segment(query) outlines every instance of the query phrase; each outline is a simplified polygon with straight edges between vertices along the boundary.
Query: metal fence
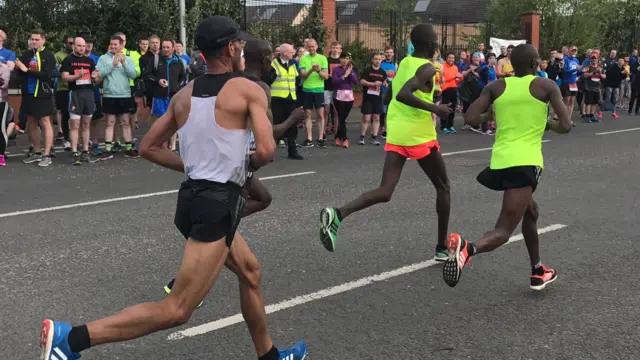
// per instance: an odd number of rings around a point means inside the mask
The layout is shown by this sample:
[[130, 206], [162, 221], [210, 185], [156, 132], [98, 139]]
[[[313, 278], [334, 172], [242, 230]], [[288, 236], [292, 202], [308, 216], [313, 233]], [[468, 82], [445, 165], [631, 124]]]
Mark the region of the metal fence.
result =
[[354, 12], [348, 7], [337, 10], [336, 38], [342, 44], [359, 43], [366, 48], [376, 51], [381, 51], [388, 47], [393, 47], [398, 57], [403, 58], [408, 48], [410, 32], [413, 26], [419, 23], [428, 23], [434, 27], [439, 37], [439, 42], [442, 52], [449, 51], [454, 51], [458, 52], [467, 48], [480, 35], [479, 24], [456, 22], [454, 18], [432, 16], [425, 13], [406, 13], [394, 11], [371, 9], [360, 9]]
[[[336, 1], [336, 19], [335, 36], [338, 42], [349, 48], [357, 47], [375, 51], [383, 51], [386, 47], [393, 46], [399, 59], [406, 54], [411, 27], [419, 23], [428, 23], [433, 25], [438, 33], [442, 51], [460, 51], [467, 48], [471, 42], [475, 43], [480, 34], [479, 23], [469, 17], [438, 16], [426, 11], [418, 12], [407, 12], [384, 10], [380, 8], [380, 2], [375, 0], [365, 1]], [[241, 22], [249, 32], [276, 43], [289, 40], [300, 46], [304, 37], [312, 37], [313, 29], [305, 28], [305, 21], [320, 5], [319, 1], [310, 0], [293, 3], [280, 0], [245, 0], [244, 18]]]

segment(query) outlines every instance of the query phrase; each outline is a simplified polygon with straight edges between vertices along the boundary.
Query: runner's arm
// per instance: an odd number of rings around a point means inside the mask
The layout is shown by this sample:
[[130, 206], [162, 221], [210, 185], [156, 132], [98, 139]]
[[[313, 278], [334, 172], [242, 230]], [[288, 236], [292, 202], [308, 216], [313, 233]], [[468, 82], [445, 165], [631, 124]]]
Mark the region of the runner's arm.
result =
[[[273, 124], [273, 114], [271, 108], [271, 92], [270, 88], [267, 84], [262, 81], [257, 82], [257, 83], [264, 91], [267, 97], [268, 108], [267, 112], [267, 116], [270, 122]], [[275, 130], [275, 125], [273, 125], [274, 127], [273, 132], [274, 130], [274, 136], [276, 136], [275, 134], [276, 128]]]
[[257, 169], [269, 163], [273, 157], [276, 149], [272, 126], [267, 115], [269, 109], [267, 97], [263, 91], [256, 91], [255, 85], [243, 87], [244, 96], [247, 102], [247, 108], [251, 125], [254, 135], [256, 143], [256, 150], [250, 157], [250, 168]]
[[387, 90], [384, 94], [383, 97], [383, 104], [385, 105], [389, 105], [392, 99], [392, 83], [389, 83]]
[[176, 96], [172, 97], [166, 113], [157, 120], [149, 130], [142, 140], [140, 146], [140, 155], [144, 158], [158, 165], [180, 172], [184, 172], [184, 164], [181, 158], [172, 151], [162, 146], [163, 143], [168, 141], [172, 135], [177, 132], [178, 128], [174, 115], [175, 102], [181, 97], [179, 92]]
[[406, 82], [396, 96], [396, 100], [408, 106], [431, 112], [438, 112], [438, 106], [432, 103], [429, 103], [417, 97], [413, 94], [416, 90], [431, 90], [433, 86], [433, 77], [435, 76], [436, 70], [434, 66], [430, 64], [425, 64], [419, 68], [414, 76]]
[[478, 125], [482, 124], [493, 119], [493, 114], [489, 112], [489, 108], [493, 101], [493, 93], [492, 89], [498, 82], [496, 81], [484, 87], [484, 88], [479, 97], [472, 103], [467, 111], [464, 115], [464, 123], [471, 126]]
[[547, 122], [547, 130], [551, 130], [557, 133], [562, 134], [568, 133], [572, 128], [572, 124], [569, 111], [564, 103], [560, 89], [552, 80], [544, 79], [543, 87], [548, 94], [548, 100], [558, 118], [558, 121], [553, 121]]

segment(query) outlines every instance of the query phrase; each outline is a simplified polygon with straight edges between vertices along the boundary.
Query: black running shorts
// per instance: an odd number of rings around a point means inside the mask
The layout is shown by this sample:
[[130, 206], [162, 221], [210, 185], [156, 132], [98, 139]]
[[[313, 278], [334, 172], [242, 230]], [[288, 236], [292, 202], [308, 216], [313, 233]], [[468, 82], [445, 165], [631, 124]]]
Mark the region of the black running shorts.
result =
[[476, 179], [482, 185], [492, 190], [501, 191], [526, 187], [530, 185], [535, 193], [538, 184], [542, 169], [537, 166], [517, 166], [503, 169], [491, 169], [488, 167], [479, 173]]
[[222, 184], [205, 180], [196, 180], [188, 179], [182, 183], [179, 191], [174, 224], [186, 239], [190, 238], [197, 241], [206, 242], [214, 242], [224, 238], [229, 248], [230, 247], [243, 213], [246, 200], [241, 195], [242, 188], [235, 184], [231, 183]]
[[587, 90], [584, 94], [584, 101], [585, 105], [596, 105], [599, 103], [600, 99], [600, 93], [599, 91], [595, 91]]

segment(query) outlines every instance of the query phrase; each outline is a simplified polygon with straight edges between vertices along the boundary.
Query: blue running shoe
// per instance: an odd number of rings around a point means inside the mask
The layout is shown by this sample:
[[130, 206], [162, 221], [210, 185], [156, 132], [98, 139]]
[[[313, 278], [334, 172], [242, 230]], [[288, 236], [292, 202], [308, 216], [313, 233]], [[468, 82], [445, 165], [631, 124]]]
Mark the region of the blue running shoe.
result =
[[80, 354], [71, 352], [68, 342], [68, 337], [72, 327], [70, 324], [59, 322], [57, 322], [47, 319], [43, 321], [40, 338], [41, 355], [40, 360], [75, 360], [81, 358]]
[[99, 147], [98, 144], [93, 144], [92, 147], [92, 153], [94, 156], [98, 156], [102, 155], [103, 152], [102, 151]]
[[307, 355], [307, 345], [302, 341], [295, 344], [292, 348], [285, 350], [278, 350], [279, 354], [279, 360], [304, 360]]

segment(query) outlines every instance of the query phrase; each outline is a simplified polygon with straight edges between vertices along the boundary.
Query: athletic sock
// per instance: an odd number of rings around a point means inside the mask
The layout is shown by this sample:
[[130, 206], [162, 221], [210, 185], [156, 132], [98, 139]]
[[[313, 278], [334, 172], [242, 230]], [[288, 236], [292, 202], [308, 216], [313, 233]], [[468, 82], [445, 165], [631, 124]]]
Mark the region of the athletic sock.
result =
[[279, 354], [277, 349], [275, 346], [271, 346], [273, 347], [265, 354], [259, 357], [258, 360], [279, 360]]
[[173, 279], [168, 283], [167, 287], [171, 290], [173, 288], [175, 280], [175, 278]]
[[132, 149], [132, 143], [130, 142], [126, 142], [125, 145], [125, 150], [127, 151], [131, 151]]
[[467, 242], [467, 246], [468, 256], [470, 257], [474, 255], [477, 251], [475, 244], [471, 242]]
[[90, 348], [91, 344], [90, 343], [90, 339], [87, 326], [85, 325], [73, 327], [69, 334], [68, 338], [68, 342], [71, 352], [78, 353], [86, 349]]
[[107, 152], [111, 152], [112, 150], [112, 142], [109, 142], [105, 141], [105, 151]]
[[537, 275], [542, 275], [544, 274], [544, 270], [542, 266], [542, 262], [540, 260], [538, 263], [532, 266], [532, 274]]
[[337, 215], [339, 221], [342, 222], [343, 218], [341, 213], [339, 209], [337, 208], [335, 208], [335, 211]]

